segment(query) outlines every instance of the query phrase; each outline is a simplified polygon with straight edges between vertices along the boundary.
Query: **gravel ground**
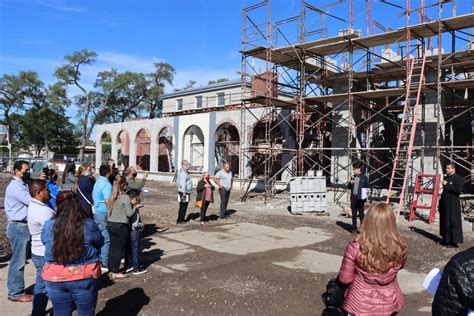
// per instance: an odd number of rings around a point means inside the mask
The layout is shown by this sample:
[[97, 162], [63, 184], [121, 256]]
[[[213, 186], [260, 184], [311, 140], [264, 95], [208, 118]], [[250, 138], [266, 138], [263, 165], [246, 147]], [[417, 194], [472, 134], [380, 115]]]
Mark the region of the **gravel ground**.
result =
[[[323, 308], [320, 297], [328, 280], [335, 275], [312, 273], [302, 270], [293, 270], [271, 264], [272, 262], [288, 260], [304, 248], [341, 256], [351, 236], [347, 229], [350, 219], [338, 216], [338, 210], [329, 216], [319, 216], [312, 214], [297, 216], [290, 215], [286, 210], [288, 203], [284, 196], [271, 201], [271, 205], [264, 206], [261, 196], [250, 197], [246, 203], [240, 203], [237, 192], [233, 192], [230, 203], [231, 217], [224, 221], [218, 221], [218, 203], [211, 204], [208, 214], [210, 220], [205, 229], [211, 232], [223, 224], [246, 222], [278, 228], [292, 229], [305, 226], [329, 230], [333, 236], [327, 241], [300, 248], [274, 250], [242, 256], [218, 253], [201, 248], [197, 251], [165, 259], [167, 265], [191, 265], [192, 269], [168, 274], [149, 266], [149, 273], [123, 281], [114, 282], [102, 277], [97, 311], [99, 315], [171, 315], [207, 315], [211, 314], [230, 315], [297, 315], [318, 314]], [[191, 221], [182, 227], [176, 227], [177, 205], [174, 183], [150, 182], [146, 185], [150, 191], [142, 197], [145, 206], [142, 211], [143, 220], [147, 224], [141, 244], [148, 264], [162, 262], [160, 250], [146, 251], [154, 245], [150, 242], [152, 236], [166, 236], [167, 233], [200, 229], [197, 209], [190, 205], [188, 212]], [[400, 229], [409, 242], [409, 257], [406, 267], [410, 272], [427, 273], [435, 266], [442, 267], [452, 255], [474, 244], [473, 233], [465, 231], [465, 242], [460, 249], [446, 249], [438, 244], [437, 225], [429, 225], [421, 221], [407, 222], [401, 219]], [[430, 306], [431, 299], [425, 292], [406, 296], [406, 305], [401, 315], [419, 315], [421, 307]], [[4, 212], [0, 212], [0, 263], [11, 250], [5, 234], [6, 223]], [[9, 176], [0, 177], [0, 191], [2, 195]]]

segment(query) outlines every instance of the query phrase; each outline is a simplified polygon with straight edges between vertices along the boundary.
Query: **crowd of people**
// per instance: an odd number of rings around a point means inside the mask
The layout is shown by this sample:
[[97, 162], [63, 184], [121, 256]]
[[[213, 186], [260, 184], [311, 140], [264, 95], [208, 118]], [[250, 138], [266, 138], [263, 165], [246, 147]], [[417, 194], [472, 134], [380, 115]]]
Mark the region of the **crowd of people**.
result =
[[[148, 172], [139, 181], [135, 167], [127, 167], [121, 176], [113, 160], [99, 167], [99, 177], [95, 177], [95, 166], [87, 162], [76, 169], [72, 162], [66, 165], [62, 178], [62, 186], [57, 185], [58, 175], [54, 169], [46, 169], [39, 179], [30, 179], [30, 166], [28, 162], [19, 160], [13, 166], [14, 175], [5, 192], [5, 210], [8, 221], [7, 236], [11, 240], [12, 250], [7, 283], [9, 300], [17, 302], [32, 302], [32, 315], [45, 315], [48, 299], [52, 302], [55, 315], [71, 315], [74, 306], [80, 315], [94, 315], [98, 294], [97, 279], [103, 274], [108, 272], [111, 279], [121, 279], [148, 272], [141, 265], [139, 259], [140, 235], [144, 228], [140, 213], [141, 203], [140, 194], [144, 187]], [[347, 245], [338, 276], [338, 283], [346, 285], [344, 289], [344, 302], [338, 311], [351, 315], [395, 315], [403, 308], [404, 300], [396, 275], [404, 266], [409, 255], [406, 241], [399, 231], [391, 205], [384, 203], [374, 203], [364, 212], [369, 186], [368, 178], [361, 172], [361, 166], [356, 163], [353, 167], [354, 177], [348, 184], [350, 188], [354, 238]], [[474, 247], [452, 258], [447, 266], [433, 304], [434, 315], [466, 314], [469, 308], [473, 310], [474, 298], [473, 284], [474, 258]], [[460, 222], [459, 195], [461, 189], [453, 164], [448, 164], [443, 193], [440, 202], [440, 227], [443, 244], [452, 248], [462, 241], [462, 226]], [[220, 219], [225, 219], [234, 177], [226, 162], [212, 180], [208, 172], [203, 172], [202, 177], [197, 184], [195, 206], [200, 208], [200, 224], [206, 226], [206, 212], [210, 204], [214, 202], [214, 191], [218, 188], [220, 199]], [[186, 214], [193, 189], [189, 162], [184, 160], [177, 176], [179, 209], [176, 223], [180, 225], [187, 222]], [[24, 268], [27, 258], [27, 245], [30, 240], [32, 261], [36, 269], [36, 282], [33, 295], [25, 293]], [[362, 224], [357, 230], [357, 214]]]
[[[58, 185], [58, 175], [56, 170], [45, 168], [39, 179], [30, 179], [30, 163], [19, 160], [13, 165], [14, 175], [5, 192], [5, 212], [8, 220], [7, 235], [11, 242], [12, 252], [8, 273], [8, 299], [15, 302], [32, 302], [32, 315], [45, 315], [48, 299], [52, 302], [55, 315], [70, 315], [75, 305], [79, 315], [94, 315], [98, 291], [96, 280], [104, 273], [110, 271], [110, 277], [114, 279], [126, 278], [129, 272], [136, 275], [148, 272], [139, 263], [139, 248], [140, 232], [145, 228], [139, 213], [140, 207], [140, 193], [146, 181], [147, 172], [141, 180], [137, 180], [137, 172], [133, 167], [127, 168], [121, 177], [113, 160], [99, 168], [99, 178], [95, 178], [95, 166], [91, 163], [84, 163], [76, 169], [74, 162], [67, 163], [61, 180], [62, 186]], [[31, 260], [36, 268], [36, 280], [33, 295], [25, 293], [24, 270], [28, 252], [27, 245], [31, 239]], [[124, 263], [123, 272], [119, 269], [123, 258]]]

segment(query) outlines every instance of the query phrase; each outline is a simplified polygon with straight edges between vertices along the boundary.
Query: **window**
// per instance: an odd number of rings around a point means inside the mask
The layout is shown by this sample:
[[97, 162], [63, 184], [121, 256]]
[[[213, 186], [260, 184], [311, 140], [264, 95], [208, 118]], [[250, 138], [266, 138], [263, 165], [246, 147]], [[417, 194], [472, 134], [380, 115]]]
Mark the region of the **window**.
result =
[[182, 111], [183, 109], [183, 99], [177, 99], [176, 102], [176, 111]]
[[202, 108], [202, 103], [203, 97], [201, 96], [196, 96], [195, 99], [195, 106], [198, 110], [198, 108]]
[[221, 106], [225, 105], [225, 97], [224, 93], [217, 93], [217, 106]]

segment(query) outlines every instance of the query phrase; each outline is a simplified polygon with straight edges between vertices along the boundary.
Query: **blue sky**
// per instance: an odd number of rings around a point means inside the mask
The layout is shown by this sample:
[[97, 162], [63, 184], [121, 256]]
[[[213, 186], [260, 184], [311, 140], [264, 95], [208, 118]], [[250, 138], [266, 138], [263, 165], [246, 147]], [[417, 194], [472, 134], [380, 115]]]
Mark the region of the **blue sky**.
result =
[[[99, 54], [97, 63], [83, 69], [83, 81], [87, 87], [92, 87], [97, 73], [114, 67], [121, 71], [150, 72], [153, 68], [153, 62], [161, 61], [168, 62], [176, 68], [177, 73], [173, 87], [167, 87], [167, 91], [184, 86], [191, 79], [205, 85], [208, 80], [225, 77], [231, 79], [239, 78], [238, 72], [242, 66], [239, 52], [241, 48], [242, 8], [259, 1], [256, 0], [70, 0], [0, 0], [0, 75], [5, 73], [16, 74], [22, 70], [33, 70], [38, 72], [42, 80], [48, 84], [54, 82], [53, 71], [63, 62], [63, 56], [84, 48], [95, 51]], [[404, 19], [399, 17], [400, 10], [382, 3], [378, 0], [372, 0], [374, 20], [396, 29], [404, 23]], [[273, 21], [299, 13], [300, 0], [273, 0]], [[355, 0], [354, 18], [357, 22], [356, 27], [365, 31], [365, 0]], [[347, 17], [347, 1], [329, 9], [331, 14]], [[458, 14], [470, 12], [471, 0], [458, 0]], [[338, 28], [344, 27], [343, 23], [328, 17], [327, 22], [333, 30], [328, 35], [334, 35]], [[309, 0], [308, 3], [329, 3], [335, 0]], [[437, 17], [436, 9], [429, 12], [433, 18]], [[295, 29], [295, 24], [284, 26], [289, 30]], [[404, 5], [405, 0], [390, 0]], [[67, 111], [72, 116], [74, 109]], [[438, 1], [427, 0], [427, 4]], [[450, 9], [447, 4], [446, 15]]]

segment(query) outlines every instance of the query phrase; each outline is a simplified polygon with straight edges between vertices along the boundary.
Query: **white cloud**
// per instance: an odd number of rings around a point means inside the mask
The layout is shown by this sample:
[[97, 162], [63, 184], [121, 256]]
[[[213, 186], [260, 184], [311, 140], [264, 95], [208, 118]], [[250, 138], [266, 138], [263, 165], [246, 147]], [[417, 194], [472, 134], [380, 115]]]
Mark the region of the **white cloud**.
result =
[[153, 64], [162, 60], [156, 57], [143, 57], [135, 56], [116, 52], [106, 51], [98, 52], [98, 56], [97, 65], [102, 66], [109, 67], [105, 69], [113, 67], [121, 71], [149, 72], [153, 71]]
[[[94, 83], [99, 72], [116, 68], [119, 72], [128, 71], [148, 73], [154, 70], [153, 64], [164, 60], [157, 57], [147, 57], [137, 56], [110, 51], [98, 52], [98, 58], [95, 64], [82, 67], [81, 74], [81, 84], [88, 90], [92, 90]], [[174, 88], [183, 88], [191, 80], [196, 81], [196, 87], [207, 85], [208, 81], [223, 78], [231, 80], [239, 78], [237, 71], [240, 70], [237, 65], [227, 68], [205, 68], [201, 67], [191, 68], [176, 68], [176, 74], [172, 86], [167, 85], [164, 90], [171, 93]], [[38, 72], [42, 80], [48, 83], [53, 83], [55, 79], [53, 75], [55, 69], [65, 62], [61, 59], [56, 60], [27, 57], [18, 57], [0, 56], [0, 73], [12, 73], [9, 69], [16, 69], [33, 70]], [[70, 96], [81, 94], [80, 90], [74, 87], [70, 87], [69, 92]]]
[[68, 12], [82, 13], [87, 12], [87, 9], [86, 9], [82, 7], [77, 7], [69, 6], [62, 4], [62, 1], [40, 1], [39, 4], [61, 11]]

